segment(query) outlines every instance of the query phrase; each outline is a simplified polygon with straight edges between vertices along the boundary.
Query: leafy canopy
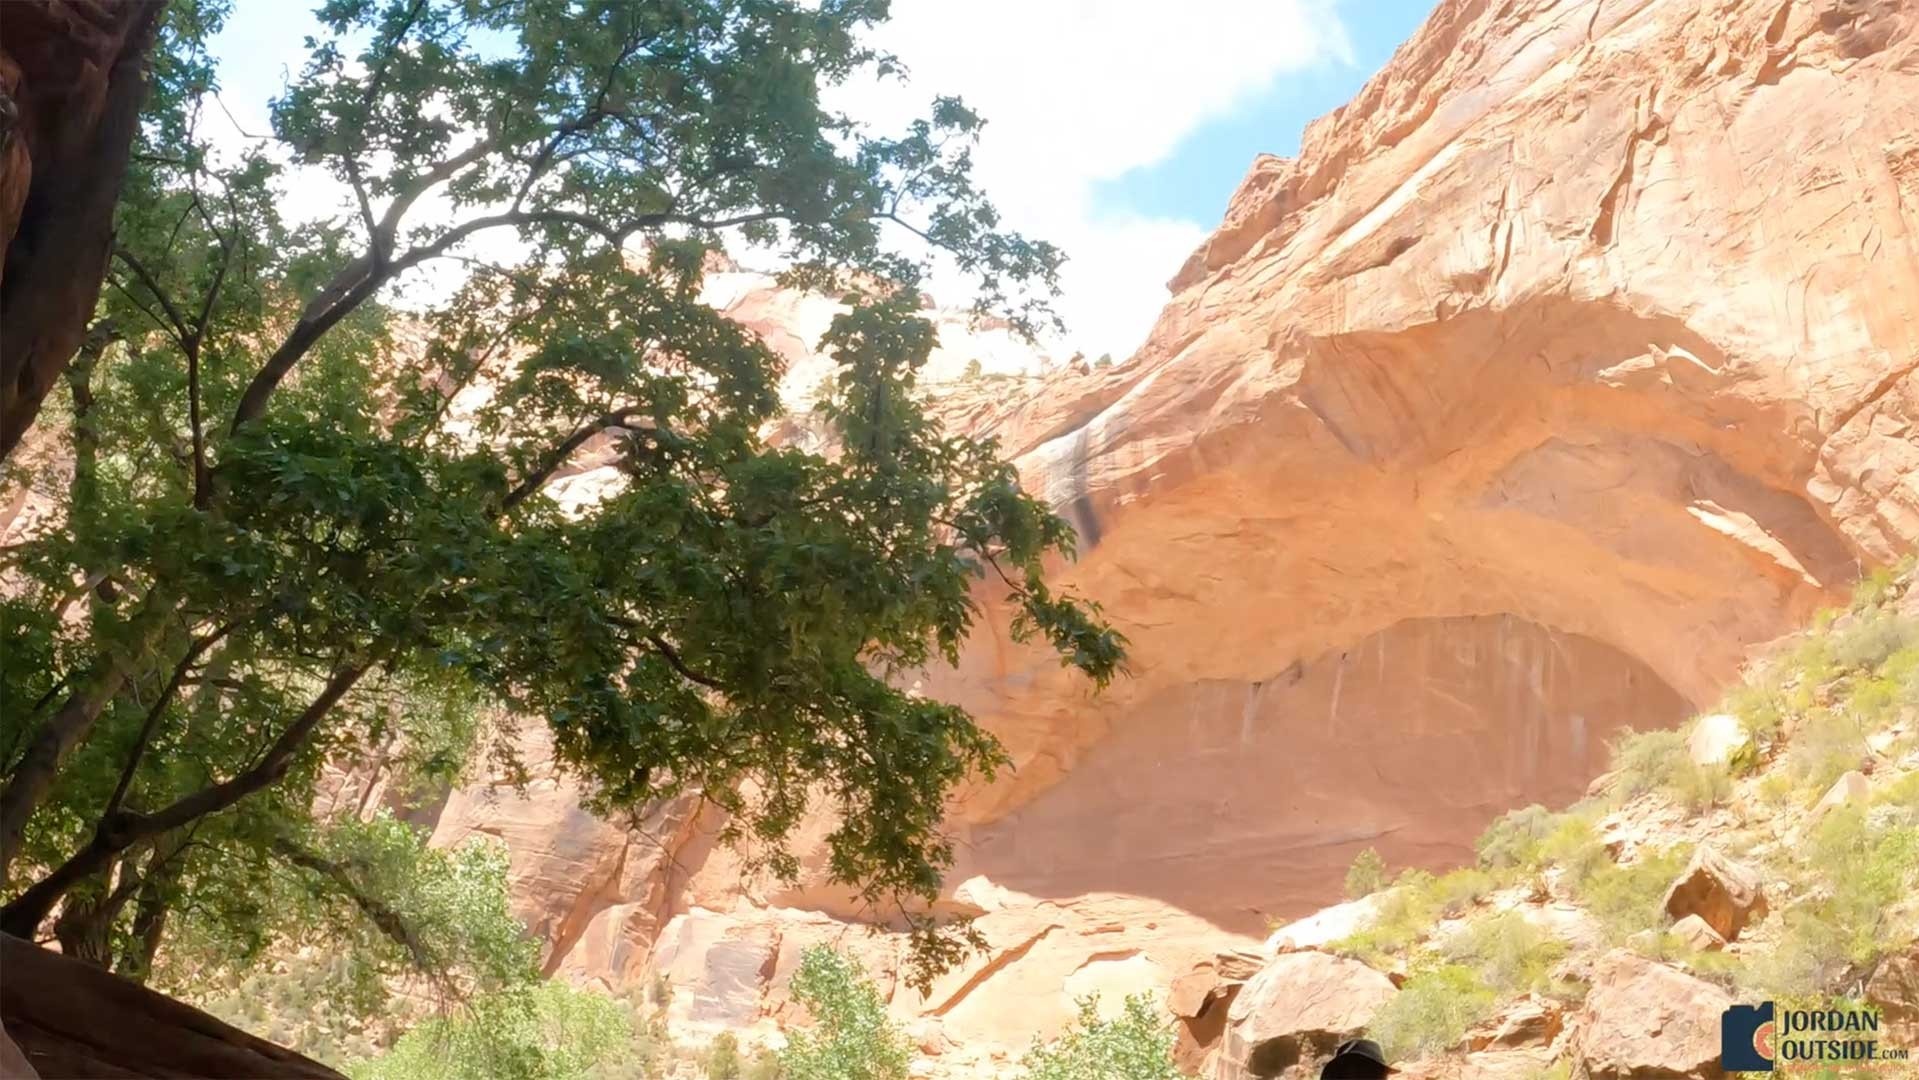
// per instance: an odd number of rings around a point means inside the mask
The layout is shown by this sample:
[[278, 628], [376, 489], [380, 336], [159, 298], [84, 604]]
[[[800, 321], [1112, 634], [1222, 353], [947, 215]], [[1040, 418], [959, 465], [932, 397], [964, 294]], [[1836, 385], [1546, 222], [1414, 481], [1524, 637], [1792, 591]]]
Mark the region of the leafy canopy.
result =
[[903, 1032], [889, 1020], [884, 1002], [858, 965], [829, 946], [818, 945], [807, 948], [789, 986], [795, 1000], [808, 1009], [814, 1026], [794, 1032], [778, 1055], [781, 1073], [785, 1080], [904, 1080], [909, 1074], [911, 1048]]
[[[273, 872], [344, 898], [413, 960], [483, 981], [500, 959], [496, 945], [432, 949], [378, 912], [426, 888], [389, 856], [407, 838], [380, 821], [351, 843], [313, 816], [322, 762], [376, 759], [406, 787], [444, 786], [478, 750], [510, 755], [510, 716], [546, 724], [560, 766], [588, 780], [610, 815], [689, 793], [714, 801], [773, 872], [797, 870], [784, 838], [817, 801], [834, 812], [829, 871], [910, 922], [930, 972], [958, 947], [923, 914], [952, 855], [939, 823], [952, 786], [1004, 764], [1001, 747], [960, 708], [900, 691], [892, 675], [955, 656], [978, 616], [981, 579], [1012, 599], [1013, 627], [1102, 684], [1121, 670], [1124, 643], [1092, 606], [1049, 588], [1043, 567], [1074, 550], [1071, 529], [1020, 486], [991, 441], [945, 433], [924, 408], [915, 379], [935, 342], [917, 288], [934, 251], [974, 276], [978, 304], [1029, 330], [1047, 323], [1059, 252], [1006, 230], [968, 174], [980, 118], [950, 98], [902, 133], [876, 134], [824, 108], [822, 87], [895, 69], [861, 39], [887, 8], [881, 0], [385, 0], [331, 0], [307, 62], [273, 106], [272, 151], [214, 155], [199, 122], [217, 76], [203, 45], [223, 6], [183, 1], [170, 8], [151, 109], [124, 199], [103, 317], [74, 368], [60, 437], [74, 465], [52, 490], [65, 525], [6, 553], [4, 697], [14, 703], [0, 741], [8, 781], [0, 821], [15, 890], [0, 921], [32, 933], [62, 897], [96, 891], [107, 934], [133, 936], [141, 905], [107, 895], [155, 882], [159, 932], [281, 936], [245, 900]], [[780, 255], [788, 285], [832, 291], [846, 305], [821, 344], [840, 364], [817, 408], [834, 448], [818, 454], [769, 440], [785, 363], [767, 344], [700, 301], [705, 266], [730, 241]], [[350, 196], [347, 211], [312, 223], [284, 218], [284, 159], [329, 172]], [[593, 467], [609, 478], [595, 500], [562, 504], [548, 482]], [[391, 306], [430, 266], [453, 274], [446, 299]]]
[[1172, 1057], [1176, 1039], [1170, 1024], [1150, 997], [1140, 995], [1127, 996], [1120, 1014], [1110, 1019], [1100, 1018], [1096, 998], [1079, 1000], [1077, 1021], [1052, 1044], [1035, 1044], [1021, 1061], [1026, 1080], [1175, 1080], [1180, 1076]]

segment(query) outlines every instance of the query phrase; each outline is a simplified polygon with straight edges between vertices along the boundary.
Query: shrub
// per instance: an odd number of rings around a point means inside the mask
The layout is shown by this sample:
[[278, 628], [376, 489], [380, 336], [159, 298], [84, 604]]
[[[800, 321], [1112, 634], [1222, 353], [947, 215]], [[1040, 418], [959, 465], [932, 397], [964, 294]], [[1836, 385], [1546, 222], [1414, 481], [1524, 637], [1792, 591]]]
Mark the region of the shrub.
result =
[[1489, 870], [1521, 869], [1536, 867], [1541, 859], [1541, 844], [1558, 825], [1555, 816], [1540, 805], [1534, 804], [1507, 813], [1496, 819], [1479, 838], [1475, 845], [1480, 865]]
[[731, 1032], [721, 1032], [712, 1042], [707, 1050], [704, 1073], [708, 1080], [740, 1080], [742, 1069], [737, 1037]]
[[1769, 672], [1755, 673], [1753, 681], [1743, 684], [1728, 693], [1721, 710], [1738, 717], [1747, 735], [1756, 743], [1769, 743], [1775, 739], [1791, 713], [1786, 694]]
[[1565, 956], [1566, 946], [1517, 913], [1507, 912], [1474, 920], [1444, 941], [1439, 951], [1448, 961], [1473, 969], [1486, 986], [1503, 996], [1546, 989], [1550, 981], [1550, 970]]
[[1382, 858], [1375, 849], [1369, 847], [1358, 854], [1353, 861], [1346, 875], [1345, 882], [1346, 895], [1350, 899], [1358, 899], [1376, 892], [1386, 881], [1386, 868]]
[[1684, 766], [1691, 764], [1685, 735], [1677, 730], [1653, 730], [1642, 732], [1628, 732], [1619, 737], [1612, 746], [1613, 793], [1621, 799], [1628, 799], [1650, 792], [1671, 787], [1676, 783]]
[[1390, 1060], [1407, 1060], [1426, 1056], [1457, 1045], [1467, 1030], [1490, 1014], [1497, 998], [1472, 969], [1453, 963], [1413, 975], [1395, 996], [1383, 1006], [1370, 1025], [1369, 1036], [1380, 1042]]
[[1438, 918], [1459, 916], [1497, 885], [1494, 877], [1483, 871], [1467, 867], [1438, 877], [1424, 870], [1412, 869], [1403, 872], [1381, 899], [1375, 918], [1368, 926], [1328, 946], [1335, 952], [1354, 957], [1378, 967], [1388, 966], [1391, 958], [1405, 953], [1430, 933]]
[[554, 982], [477, 998], [464, 1013], [431, 1020], [406, 1033], [385, 1055], [348, 1067], [355, 1080], [435, 1080], [451, 1076], [496, 1078], [500, 1080], [583, 1080], [625, 1072], [633, 1062], [635, 1033], [629, 1012], [614, 999]]
[[1891, 612], [1875, 610], [1856, 615], [1842, 628], [1831, 632], [1830, 652], [1834, 662], [1847, 670], [1862, 671], [1876, 668], [1898, 652], [1919, 642], [1919, 623]]
[[1845, 772], [1857, 768], [1870, 751], [1865, 739], [1866, 732], [1855, 718], [1843, 711], [1821, 709], [1813, 711], [1793, 735], [1781, 768], [1804, 790], [1820, 794]]
[[1581, 810], [1558, 817], [1554, 828], [1540, 844], [1541, 859], [1561, 868], [1565, 878], [1575, 890], [1602, 867], [1611, 865], [1611, 859], [1596, 834], [1597, 813], [1591, 810]]
[[1881, 606], [1895, 595], [1900, 574], [1902, 567], [1887, 566], [1878, 568], [1860, 579], [1854, 587], [1850, 608], [1854, 613], [1862, 613]]
[[1453, 917], [1461, 915], [1497, 886], [1495, 879], [1489, 874], [1476, 868], [1462, 868], [1448, 873], [1436, 879], [1432, 884], [1432, 894], [1434, 905], [1442, 916]]
[[854, 962], [829, 947], [820, 944], [807, 949], [791, 982], [792, 996], [810, 1012], [815, 1022], [813, 1029], [793, 1032], [778, 1061], [787, 1080], [906, 1080], [911, 1054], [905, 1035], [888, 1019], [882, 998]]
[[1919, 770], [1907, 773], [1879, 790], [1874, 797], [1875, 805], [1889, 806], [1903, 809], [1909, 812], [1919, 812]]
[[1120, 1015], [1110, 1020], [1099, 1019], [1095, 998], [1080, 999], [1077, 1022], [1049, 1046], [1036, 1043], [1021, 1062], [1027, 1080], [1179, 1080], [1172, 1058], [1176, 1038], [1149, 997], [1129, 996]]
[[1687, 759], [1676, 768], [1667, 790], [1679, 804], [1694, 812], [1700, 812], [1727, 801], [1731, 795], [1732, 785], [1731, 763], [1711, 765], [1698, 765]]
[[968, 381], [975, 380], [981, 377], [983, 373], [983, 368], [980, 359], [973, 358], [965, 365], [961, 378]]
[[1690, 845], [1679, 845], [1648, 854], [1627, 867], [1608, 862], [1595, 866], [1591, 872], [1574, 883], [1579, 899], [1616, 941], [1638, 931], [1663, 925], [1666, 919], [1660, 905], [1667, 888], [1684, 867], [1690, 856]]
[[1814, 898], [1797, 908], [1832, 937], [1825, 943], [1829, 955], [1838, 955], [1860, 969], [1874, 961], [1890, 942], [1889, 911], [1907, 894], [1919, 865], [1919, 830], [1909, 825], [1871, 821], [1861, 807], [1842, 807], [1828, 813], [1813, 832], [1805, 851], [1805, 880]]
[[1434, 897], [1435, 878], [1427, 871], [1412, 869], [1402, 873], [1390, 890], [1383, 895], [1373, 921], [1361, 930], [1330, 944], [1331, 951], [1358, 958], [1375, 966], [1386, 966], [1389, 959], [1404, 952], [1428, 933], [1438, 917], [1438, 909]]

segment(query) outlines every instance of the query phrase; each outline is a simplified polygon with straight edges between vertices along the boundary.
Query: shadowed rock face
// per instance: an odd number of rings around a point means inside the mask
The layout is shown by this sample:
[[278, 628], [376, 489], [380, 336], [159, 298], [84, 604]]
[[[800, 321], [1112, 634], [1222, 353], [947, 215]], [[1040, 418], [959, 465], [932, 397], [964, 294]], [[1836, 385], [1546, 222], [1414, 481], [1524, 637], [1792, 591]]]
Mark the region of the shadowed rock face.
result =
[[1109, 892], [1154, 898], [1240, 933], [1260, 933], [1268, 916], [1296, 917], [1327, 902], [1326, 882], [1338, 880], [1360, 850], [1377, 847], [1392, 865], [1452, 865], [1472, 859], [1471, 841], [1498, 812], [1533, 802], [1562, 805], [1576, 799], [1603, 765], [1606, 741], [1624, 726], [1673, 725], [1690, 712], [1686, 702], [1645, 665], [1599, 642], [1502, 616], [1409, 620], [1334, 653], [1254, 681], [1211, 681], [1172, 689], [1114, 719], [1111, 730], [1060, 781], [1012, 813], [973, 833], [960, 876], [977, 875], [1042, 898]]
[[[953, 909], [975, 913], [992, 949], [922, 997], [899, 989], [893, 1004], [969, 1045], [1019, 1046], [1069, 1017], [1073, 993], [1153, 988], [1263, 923], [1331, 901], [1354, 851], [1375, 845], [1392, 865], [1453, 865], [1494, 813], [1527, 802], [1566, 803], [1600, 767], [1603, 743], [1620, 727], [1668, 725], [1715, 700], [1752, 647], [1794, 629], [1870, 564], [1912, 549], [1919, 534], [1919, 8], [1895, 0], [1448, 0], [1351, 104], [1309, 127], [1299, 159], [1256, 161], [1216, 232], [1175, 276], [1173, 297], [1141, 352], [1112, 370], [947, 385], [938, 405], [954, 426], [998, 436], [1027, 479], [1080, 527], [1082, 559], [1059, 570], [1067, 586], [1100, 601], [1132, 639], [1135, 675], [1097, 699], [1048, 657], [983, 628], [955, 669], [925, 672], [918, 688], [969, 707], [1008, 745], [1018, 771], [957, 800]], [[550, 968], [577, 979], [643, 979], [665, 940], [692, 1001], [749, 997], [747, 956], [779, 956], [759, 989], [770, 1014], [796, 946], [865, 916], [818, 868], [795, 889], [738, 882], [738, 862], [675, 817], [666, 861], [622, 863], [617, 835], [579, 881], [530, 866], [542, 845], [516, 850], [516, 879], [573, 891], [522, 900], [560, 934]], [[859, 938], [868, 962], [891, 973], [889, 939]], [[790, 306], [763, 298], [732, 307], [763, 322]], [[732, 950], [703, 961], [702, 940]]]

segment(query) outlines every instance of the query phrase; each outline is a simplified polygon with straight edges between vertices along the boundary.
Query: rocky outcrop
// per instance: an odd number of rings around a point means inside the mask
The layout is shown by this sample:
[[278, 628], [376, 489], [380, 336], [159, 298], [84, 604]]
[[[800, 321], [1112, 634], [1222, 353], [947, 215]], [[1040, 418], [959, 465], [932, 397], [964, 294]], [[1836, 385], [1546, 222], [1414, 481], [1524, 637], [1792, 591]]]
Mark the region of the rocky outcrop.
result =
[[1737, 716], [1725, 713], [1714, 713], [1699, 717], [1694, 723], [1687, 740], [1688, 754], [1693, 764], [1704, 767], [1723, 764], [1729, 761], [1737, 749], [1749, 741], [1744, 725]]
[[1690, 949], [1701, 952], [1723, 949], [1728, 942], [1715, 928], [1697, 913], [1689, 913], [1675, 921], [1669, 932], [1675, 939]]
[[44, 396], [80, 346], [101, 287], [112, 238], [114, 212], [145, 96], [147, 62], [165, 0], [13, 0], [0, 6], [0, 239], [5, 245], [4, 265], [0, 267], [0, 320], [8, 329], [0, 344], [0, 460], [9, 456], [31, 426]]
[[1219, 1080], [1277, 1076], [1292, 1068], [1321, 1063], [1342, 1040], [1363, 1030], [1378, 1010], [1398, 992], [1387, 977], [1357, 962], [1321, 952], [1303, 951], [1280, 955], [1242, 987], [1230, 1006], [1224, 1040], [1214, 1066]]
[[[1672, 725], [1718, 697], [1747, 655], [1844, 593], [1861, 567], [1911, 550], [1919, 528], [1919, 10], [1897, 0], [1448, 0], [1350, 104], [1311, 126], [1298, 159], [1257, 161], [1219, 228], [1174, 278], [1174, 297], [1136, 357], [1087, 373], [1013, 361], [966, 379], [972, 345], [949, 323], [937, 407], [954, 427], [991, 434], [1081, 533], [1081, 559], [1059, 570], [1063, 585], [1100, 601], [1133, 641], [1134, 676], [1096, 698], [1041, 652], [984, 629], [953, 668], [922, 672], [914, 688], [968, 707], [1003, 740], [1018, 768], [956, 800], [949, 910], [977, 916], [991, 949], [924, 996], [895, 988], [892, 1007], [969, 1045], [1019, 1046], [1070, 1018], [1074, 993], [1165, 988], [1199, 962], [1335, 899], [1352, 856], [1371, 846], [1393, 867], [1461, 865], [1483, 825], [1504, 808], [1577, 799], [1622, 728]], [[492, 830], [510, 839], [523, 908], [549, 938], [549, 969], [575, 979], [630, 985], [670, 958], [707, 1015], [778, 1014], [782, 965], [794, 939], [871, 918], [808, 857], [796, 887], [748, 880], [699, 823], [658, 824], [672, 858], [646, 862], [635, 830], [589, 821], [557, 780], [524, 809], [455, 796], [440, 820], [441, 840]], [[713, 297], [808, 371], [819, 304], [719, 278]], [[798, 418], [782, 438], [814, 438]]]
[[1766, 916], [1767, 904], [1763, 884], [1755, 870], [1730, 860], [1709, 845], [1701, 845], [1694, 853], [1688, 864], [1666, 892], [1662, 905], [1667, 915], [1678, 921], [1696, 917], [1723, 941], [1734, 941], [1749, 923]]
[[243, 1080], [345, 1080], [338, 1073], [291, 1051], [248, 1034], [188, 1005], [97, 968], [40, 948], [12, 936], [0, 935], [0, 1023], [40, 1077], [134, 1078], [185, 1077]]
[[1725, 1075], [1719, 1067], [1721, 1013], [1733, 1003], [1730, 997], [1716, 986], [1622, 950], [1615, 950], [1600, 959], [1575, 1038], [1576, 1054], [1592, 1080], [1645, 1080], [1682, 1077], [1704, 1080]]
[[1877, 1009], [1887, 1026], [1886, 1045], [1905, 1045], [1919, 1034], [1919, 942], [1881, 959], [1866, 984], [1864, 997], [1867, 1004]]

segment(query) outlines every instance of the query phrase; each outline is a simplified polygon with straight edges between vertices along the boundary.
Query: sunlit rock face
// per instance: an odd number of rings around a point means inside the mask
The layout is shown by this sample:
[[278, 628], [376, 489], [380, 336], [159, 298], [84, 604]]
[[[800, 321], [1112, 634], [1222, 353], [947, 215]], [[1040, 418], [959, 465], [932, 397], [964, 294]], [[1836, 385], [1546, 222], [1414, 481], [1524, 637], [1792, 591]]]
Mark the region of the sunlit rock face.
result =
[[[1064, 583], [1101, 603], [1133, 641], [1133, 675], [1097, 697], [1049, 658], [983, 626], [956, 669], [924, 672], [919, 689], [966, 705], [1005, 741], [1018, 770], [955, 801], [952, 906], [978, 915], [992, 949], [925, 997], [897, 988], [895, 1008], [969, 1047], [1018, 1048], [1064, 1021], [1076, 992], [1159, 988], [1190, 961], [1334, 899], [1353, 853], [1374, 846], [1392, 867], [1455, 865], [1494, 814], [1524, 802], [1569, 802], [1602, 766], [1605, 741], [1623, 726], [1669, 725], [1715, 701], [1751, 648], [1795, 628], [1870, 565], [1913, 549], [1919, 525], [1919, 9], [1899, 0], [1448, 0], [1350, 104], [1309, 127], [1300, 158], [1257, 160], [1217, 231], [1175, 274], [1172, 299], [1140, 353], [1110, 370], [948, 382], [937, 397], [951, 424], [998, 436], [1027, 479], [1080, 527], [1081, 559], [1059, 569]], [[869, 917], [815, 876], [791, 890], [741, 879], [724, 849], [680, 839], [656, 871], [574, 881], [518, 864], [545, 856], [515, 847], [516, 879], [573, 893], [522, 900], [547, 926], [584, 926], [548, 963], [571, 978], [628, 985], [669, 963], [689, 1017], [781, 1016], [793, 945]], [[764, 294], [735, 307], [766, 335], [806, 301]], [[891, 939], [852, 936], [893, 988]]]

